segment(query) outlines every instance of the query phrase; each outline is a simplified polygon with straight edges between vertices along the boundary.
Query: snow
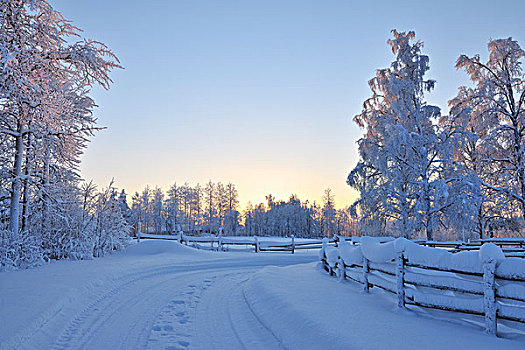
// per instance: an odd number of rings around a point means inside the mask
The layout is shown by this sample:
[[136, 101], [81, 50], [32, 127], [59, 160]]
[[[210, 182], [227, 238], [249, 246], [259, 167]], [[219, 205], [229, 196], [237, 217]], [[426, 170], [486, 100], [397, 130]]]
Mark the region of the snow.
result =
[[498, 306], [497, 307], [498, 311], [498, 315], [515, 318], [516, 319], [520, 319], [525, 321], [525, 307], [521, 306], [512, 305], [508, 305], [504, 303], [498, 302]]
[[360, 246], [353, 246], [349, 244], [340, 244], [339, 249], [339, 253], [341, 257], [346, 265], [362, 265], [363, 261], [363, 255]]
[[[362, 293], [362, 285], [346, 281], [340, 283], [316, 268], [317, 255], [313, 252], [277, 253], [211, 252], [190, 248], [173, 241], [145, 240], [130, 247], [124, 252], [100, 259], [49, 263], [35, 269], [0, 273], [0, 348], [44, 349], [51, 348], [76, 348], [99, 349], [104, 348], [187, 349], [317, 349], [321, 348], [360, 349], [420, 349], [423, 343], [426, 349], [440, 349], [445, 342], [463, 349], [523, 349], [525, 338], [510, 340], [487, 336], [482, 331], [483, 327], [475, 323], [462, 321], [460, 316], [448, 316], [459, 324], [427, 317], [417, 310], [397, 311], [394, 296], [372, 289], [369, 294]], [[350, 249], [350, 259], [355, 259], [359, 249], [342, 243], [341, 250]], [[327, 255], [331, 262], [338, 250], [328, 246]], [[379, 279], [380, 274], [371, 273], [371, 282]]]
[[326, 248], [327, 248], [329, 243], [329, 239], [326, 237], [324, 237], [322, 241], [322, 247], [318, 254], [320, 260], [324, 259], [326, 256], [326, 252], [325, 254]]
[[339, 253], [337, 248], [330, 246], [325, 249], [326, 259], [329, 266], [333, 268], [336, 264], [338, 261], [339, 257]]
[[381, 242], [373, 237], [366, 236], [361, 238], [360, 244], [362, 251], [363, 255], [369, 260], [373, 262], [379, 263], [390, 262], [395, 259], [396, 255], [394, 245], [394, 241], [386, 243], [379, 243]]
[[497, 295], [501, 297], [514, 298], [518, 298], [522, 300], [525, 300], [525, 283], [505, 283], [497, 287]]
[[356, 244], [357, 243], [361, 243], [362, 238], [364, 237], [368, 237], [365, 239], [370, 240], [374, 240], [379, 243], [384, 243], [389, 242], [394, 240], [394, 238], [392, 237], [378, 236], [380, 237], [363, 236], [363, 237], [359, 236], [352, 236], [351, 239], [352, 243]]
[[493, 243], [486, 243], [481, 246], [479, 253], [480, 255], [480, 259], [482, 263], [497, 262], [505, 260], [505, 256], [501, 248]]
[[467, 321], [462, 321], [463, 315], [455, 317], [453, 322], [443, 321], [428, 317], [423, 317], [421, 313], [412, 310], [400, 311], [393, 306], [395, 297], [387, 293], [371, 289], [369, 294], [362, 293], [362, 286], [352, 282], [341, 283], [324, 273], [315, 270], [313, 263], [280, 268], [268, 267], [260, 270], [248, 282], [245, 289], [245, 296], [252, 309], [280, 341], [284, 348], [293, 349], [401, 349], [405, 350], [420, 349], [442, 349], [445, 343], [457, 349], [524, 349], [525, 339], [513, 340], [497, 338], [483, 333], [482, 327]]
[[405, 248], [405, 255], [409, 263], [439, 268], [447, 266], [447, 262], [450, 253], [444, 250], [428, 247], [423, 246], [416, 244], [406, 244], [404, 248]]
[[421, 290], [417, 289], [407, 289], [406, 294], [407, 296], [413, 298], [417, 302], [426, 305], [432, 305], [462, 310], [475, 311], [473, 312], [483, 313], [484, 309], [483, 304], [483, 298], [454, 294], [449, 295], [443, 294], [432, 293], [427, 290]]
[[405, 274], [405, 280], [408, 284], [413, 283], [457, 289], [474, 292], [479, 294], [483, 294], [483, 287], [481, 283], [481, 278], [473, 280], [458, 278], [456, 274], [452, 273], [433, 271], [418, 269], [417, 273], [409, 269]]
[[482, 263], [479, 252], [475, 251], [464, 251], [456, 253], [451, 253], [445, 250], [441, 249], [426, 247], [414, 243], [408, 244], [408, 243], [404, 245], [405, 251], [405, 256], [409, 263], [444, 269], [452, 269], [465, 271], [467, 272], [482, 273]]
[[498, 264], [496, 268], [496, 275], [501, 277], [521, 279], [525, 279], [525, 259], [519, 258], [507, 258]]
[[[212, 299], [208, 305], [197, 304], [197, 295], [204, 299], [207, 292], [217, 298], [235, 288], [242, 290], [242, 285], [258, 268], [268, 265], [286, 265], [316, 260], [316, 254], [301, 252], [291, 253], [222, 253], [197, 250], [172, 241], [146, 240], [128, 248], [125, 252], [101, 259], [78, 261], [62, 261], [47, 264], [38, 268], [0, 274], [0, 349], [13, 347], [46, 349], [51, 348], [146, 348], [150, 339], [156, 339], [156, 322], [162, 317], [167, 320], [161, 327], [174, 328], [168, 334], [175, 337], [174, 344], [165, 339], [164, 344], [177, 346], [178, 341], [188, 341], [194, 344], [195, 340], [184, 339], [175, 336], [186, 323], [176, 314], [183, 313], [189, 317], [187, 324], [192, 327], [197, 320], [193, 316], [194, 309], [205, 309], [214, 304]], [[215, 331], [232, 333], [232, 326], [222, 320], [223, 326]], [[236, 276], [235, 282], [222, 290], [223, 284], [227, 284], [231, 274]], [[226, 311], [214, 306], [214, 312], [230, 317]], [[207, 287], [207, 281], [216, 281], [215, 285]], [[243, 348], [234, 342], [233, 348]], [[183, 300], [184, 304], [171, 303]], [[218, 291], [213, 286], [221, 285]], [[215, 348], [208, 345], [200, 348]], [[227, 303], [223, 309], [229, 308]], [[124, 344], [118, 343], [120, 338]]]

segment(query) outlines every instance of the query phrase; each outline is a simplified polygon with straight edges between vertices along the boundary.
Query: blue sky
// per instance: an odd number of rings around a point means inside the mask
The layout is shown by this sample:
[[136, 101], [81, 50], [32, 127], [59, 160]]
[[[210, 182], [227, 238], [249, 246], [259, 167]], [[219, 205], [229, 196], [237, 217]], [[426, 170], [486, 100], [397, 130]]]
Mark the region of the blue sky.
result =
[[242, 208], [249, 199], [254, 203], [264, 202], [264, 195], [271, 193], [278, 198], [286, 198], [293, 192], [303, 199], [320, 200], [324, 188], [330, 187], [334, 190], [339, 208], [350, 204], [356, 195], [345, 183], [346, 176], [357, 162], [356, 141], [362, 132], [351, 120], [360, 111], [362, 103], [370, 94], [367, 83], [377, 69], [387, 67], [394, 57], [386, 43], [392, 29], [416, 31], [417, 38], [425, 42], [424, 53], [431, 57], [429, 77], [437, 80], [436, 90], [427, 98], [447, 113], [447, 101], [455, 95], [459, 85], [469, 84], [464, 73], [453, 68], [460, 53], [487, 55], [486, 44], [490, 38], [513, 37], [525, 47], [525, 1], [337, 1], [315, 0], [288, 1], [110, 0], [52, 0], [51, 4], [84, 31], [85, 37], [100, 40], [114, 50], [125, 69], [113, 73], [114, 84], [108, 92], [96, 88], [93, 94], [99, 106], [96, 112], [100, 124], [109, 127], [94, 138], [83, 156], [81, 175], [104, 187], [114, 176], [117, 186], [131, 193], [147, 185], [167, 188], [174, 182], [204, 183], [209, 180], [235, 183], [239, 189]]

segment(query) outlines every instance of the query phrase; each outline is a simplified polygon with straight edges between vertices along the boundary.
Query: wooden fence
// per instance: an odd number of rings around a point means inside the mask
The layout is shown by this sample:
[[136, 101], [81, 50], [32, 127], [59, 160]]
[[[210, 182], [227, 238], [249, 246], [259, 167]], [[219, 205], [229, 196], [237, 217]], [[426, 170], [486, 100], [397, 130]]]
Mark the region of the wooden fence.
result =
[[[289, 252], [294, 253], [298, 250], [309, 249], [322, 249], [322, 239], [310, 239], [297, 241], [295, 237], [291, 236], [289, 242], [273, 241], [255, 236], [237, 237], [210, 236], [191, 236], [180, 233], [173, 235], [161, 234], [163, 235], [140, 233], [137, 238], [138, 240], [143, 239], [155, 239], [176, 240], [182, 244], [198, 246], [205, 245], [208, 249], [221, 251], [226, 249], [230, 246], [243, 246], [251, 248], [255, 252]], [[333, 243], [332, 239], [330, 242]]]
[[470, 251], [479, 250], [482, 245], [486, 243], [492, 243], [500, 247], [505, 255], [508, 257], [520, 257], [525, 258], [525, 239], [521, 238], [490, 238], [488, 239], [480, 239], [464, 241], [452, 241], [444, 242], [420, 240], [414, 240], [414, 242], [424, 246], [447, 249], [451, 252]]
[[397, 296], [398, 307], [409, 305], [482, 316], [484, 320], [486, 333], [496, 334], [498, 322], [509, 321], [525, 324], [525, 260], [517, 258], [508, 258], [480, 263], [472, 260], [480, 252], [463, 254], [463, 258], [467, 258], [473, 261], [470, 265], [452, 264], [444, 264], [434, 259], [427, 260], [420, 254], [412, 254], [414, 250], [397, 252], [395, 258], [385, 262], [375, 262], [367, 258], [358, 246], [345, 248], [351, 254], [341, 254], [332, 247], [326, 247], [321, 251], [320, 258], [325, 270], [332, 275], [336, 275], [342, 280], [347, 279], [352, 280], [362, 285], [364, 290], [368, 292], [370, 288], [379, 288]]

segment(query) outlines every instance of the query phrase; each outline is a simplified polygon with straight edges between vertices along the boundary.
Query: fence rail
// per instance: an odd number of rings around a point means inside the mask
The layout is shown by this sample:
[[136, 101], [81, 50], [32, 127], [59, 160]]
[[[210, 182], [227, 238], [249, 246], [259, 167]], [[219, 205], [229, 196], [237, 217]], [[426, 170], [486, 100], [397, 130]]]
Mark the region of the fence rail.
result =
[[[268, 240], [257, 236], [233, 237], [224, 237], [220, 234], [217, 236], [191, 236], [180, 232], [176, 234], [154, 234], [140, 233], [136, 239], [154, 239], [175, 240], [182, 244], [191, 245], [209, 245], [207, 248], [214, 250], [226, 250], [228, 246], [242, 246], [251, 247], [256, 252], [289, 252], [294, 253], [298, 250], [313, 249], [322, 249], [322, 239], [307, 239], [307, 241], [296, 241], [295, 237], [291, 236], [289, 241], [280, 242]], [[334, 240], [330, 240], [330, 244], [334, 244]]]

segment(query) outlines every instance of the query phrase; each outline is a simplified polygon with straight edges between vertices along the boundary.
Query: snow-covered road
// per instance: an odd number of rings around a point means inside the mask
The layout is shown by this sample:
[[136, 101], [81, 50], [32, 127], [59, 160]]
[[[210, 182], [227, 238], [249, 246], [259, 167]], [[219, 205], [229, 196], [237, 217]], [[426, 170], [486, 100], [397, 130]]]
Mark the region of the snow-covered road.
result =
[[372, 349], [525, 349], [525, 339], [517, 335], [512, 339], [495, 338], [483, 333], [483, 326], [458, 314], [444, 315], [444, 321], [414, 310], [398, 310], [392, 296], [374, 290], [364, 295], [361, 287], [349, 282], [340, 283], [316, 268], [317, 253], [313, 252], [285, 253], [250, 253], [236, 252], [224, 253], [201, 251], [172, 242], [160, 241], [145, 241], [110, 257], [88, 261], [65, 261], [48, 264], [34, 269], [0, 274], [0, 349], [174, 349]]
[[181, 349], [189, 348], [210, 349], [261, 349], [266, 348], [279, 349], [279, 343], [254, 316], [242, 295], [243, 285], [255, 271], [254, 267], [242, 268], [222, 267], [219, 262], [214, 268], [208, 268], [201, 265], [168, 268], [160, 270], [152, 269], [118, 285], [108, 292], [103, 293], [71, 320], [52, 347], [58, 349]]
[[315, 261], [315, 254], [273, 254], [235, 253], [235, 256], [199, 251], [170, 242], [144, 242], [119, 255], [89, 262], [61, 262], [35, 269], [0, 275], [1, 291], [1, 322], [8, 326], [0, 330], [0, 342], [3, 348], [44, 349], [280, 349], [280, 343], [252, 312], [243, 295], [243, 284], [261, 267], [272, 265], [280, 266]]

